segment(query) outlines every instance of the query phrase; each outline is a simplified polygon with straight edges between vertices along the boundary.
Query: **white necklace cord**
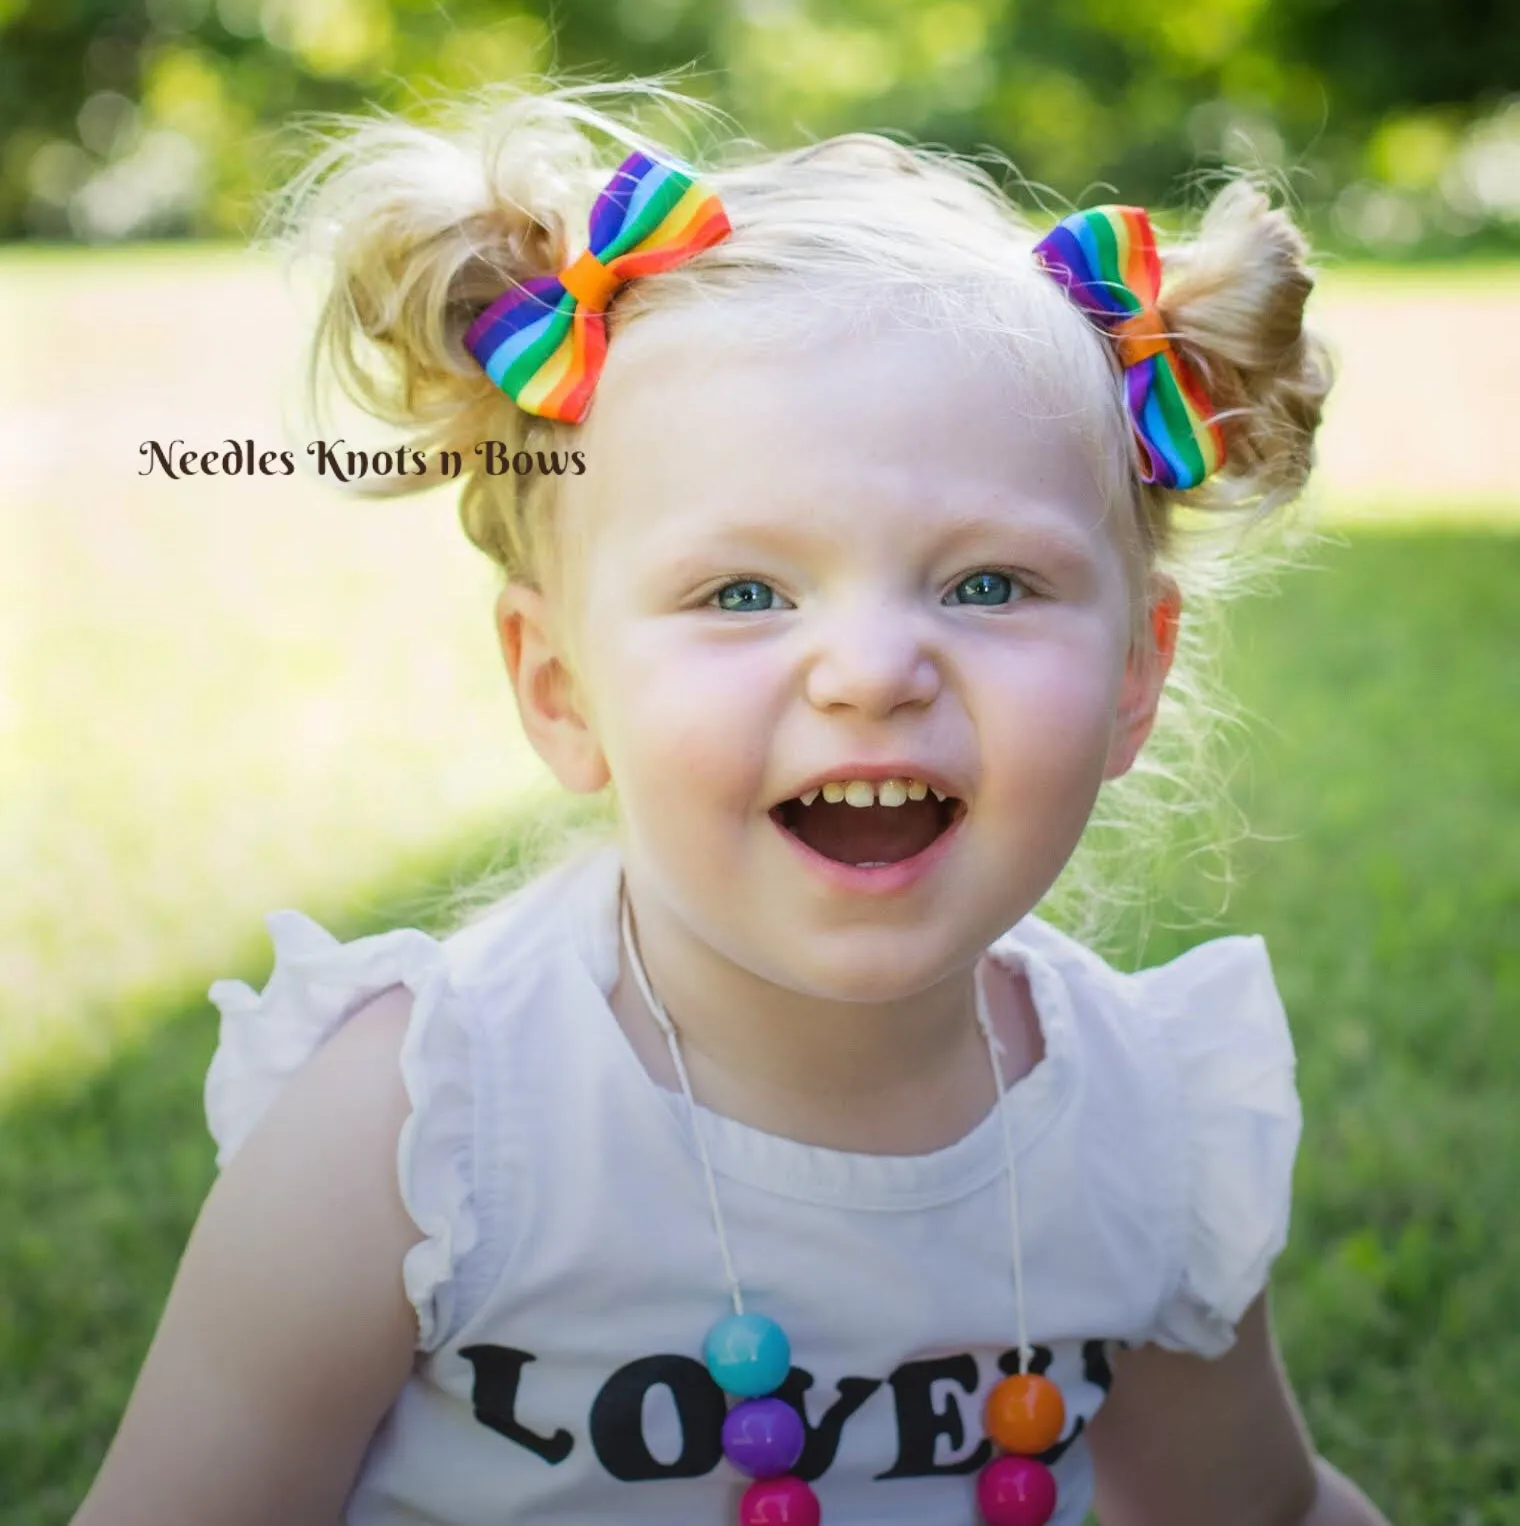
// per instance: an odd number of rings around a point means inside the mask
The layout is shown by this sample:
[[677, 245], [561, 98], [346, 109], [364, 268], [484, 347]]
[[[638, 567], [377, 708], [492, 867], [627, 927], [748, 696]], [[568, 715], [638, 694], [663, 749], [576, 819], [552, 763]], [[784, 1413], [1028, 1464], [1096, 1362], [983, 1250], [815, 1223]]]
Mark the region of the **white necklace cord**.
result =
[[622, 933], [629, 952], [630, 964], [642, 995], [664, 1035], [685, 1096], [691, 1128], [699, 1149], [715, 1231], [735, 1313], [741, 1316], [744, 1312], [742, 1291], [731, 1254], [718, 1197], [714, 1170], [705, 1136], [698, 1120], [693, 1093], [674, 1026], [664, 1008], [652, 992], [633, 936], [629, 899], [620, 887]]
[[1011, 1235], [1018, 1346], [1019, 1372], [1026, 1374], [1033, 1352], [1028, 1340], [1022, 1268], [1020, 1211], [1010, 1115], [1005, 1103], [1006, 1088], [1001, 1062], [1002, 1046], [995, 1034], [986, 1004], [983, 981], [979, 969], [974, 975], [977, 1021], [986, 1042], [997, 1089], [997, 1100], [1009, 1193]]
[[[644, 1000], [666, 1040], [683, 1091], [692, 1132], [697, 1143], [709, 1199], [710, 1210], [735, 1313], [744, 1313], [742, 1292], [728, 1242], [708, 1144], [697, 1114], [694, 1097], [675, 1026], [650, 987], [633, 932], [630, 906], [625, 887], [620, 885], [620, 917], [622, 934], [629, 953], [630, 966]], [[977, 1023], [986, 1042], [997, 1090], [997, 1104], [1009, 1192], [1011, 1236], [1020, 1374], [1027, 1372], [1032, 1353], [1027, 1336], [1022, 1266], [1019, 1205], [1010, 1118], [1005, 1103], [1006, 1090], [1000, 1058], [1002, 1051], [988, 1012], [980, 971], [973, 975]]]

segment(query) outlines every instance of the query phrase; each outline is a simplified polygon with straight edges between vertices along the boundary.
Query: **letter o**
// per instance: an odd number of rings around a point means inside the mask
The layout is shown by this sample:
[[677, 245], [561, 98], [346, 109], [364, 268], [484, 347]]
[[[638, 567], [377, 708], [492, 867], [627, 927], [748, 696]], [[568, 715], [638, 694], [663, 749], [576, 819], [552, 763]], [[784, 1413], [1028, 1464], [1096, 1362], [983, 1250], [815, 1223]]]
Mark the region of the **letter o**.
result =
[[[682, 1355], [662, 1354], [638, 1359], [613, 1372], [598, 1392], [589, 1415], [590, 1440], [600, 1462], [610, 1475], [625, 1482], [670, 1478], [694, 1478], [710, 1473], [722, 1459], [722, 1425], [726, 1412], [725, 1398], [703, 1363]], [[668, 1388], [676, 1407], [682, 1434], [681, 1452], [672, 1463], [662, 1463], [651, 1454], [643, 1434], [643, 1407], [645, 1394], [656, 1385]]]

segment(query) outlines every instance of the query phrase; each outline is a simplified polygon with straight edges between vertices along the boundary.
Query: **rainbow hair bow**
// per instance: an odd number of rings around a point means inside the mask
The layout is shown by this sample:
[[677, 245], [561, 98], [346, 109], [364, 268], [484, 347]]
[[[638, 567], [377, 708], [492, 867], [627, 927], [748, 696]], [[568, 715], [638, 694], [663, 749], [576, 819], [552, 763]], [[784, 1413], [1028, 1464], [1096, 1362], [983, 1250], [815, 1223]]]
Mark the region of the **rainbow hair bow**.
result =
[[1070, 215], [1035, 246], [1035, 257], [1076, 303], [1103, 324], [1118, 341], [1128, 409], [1143, 453], [1142, 481], [1178, 491], [1194, 487], [1225, 463], [1225, 441], [1199, 377], [1171, 344], [1156, 308], [1160, 286], [1160, 265], [1150, 218], [1142, 208], [1105, 205]]
[[727, 236], [732, 229], [718, 197], [682, 169], [635, 151], [619, 166], [591, 209], [589, 247], [555, 276], [533, 277], [499, 297], [472, 323], [463, 341], [494, 383], [527, 412], [570, 423], [583, 418], [604, 363], [606, 350], [605, 311], [616, 292], [629, 280], [671, 268]]

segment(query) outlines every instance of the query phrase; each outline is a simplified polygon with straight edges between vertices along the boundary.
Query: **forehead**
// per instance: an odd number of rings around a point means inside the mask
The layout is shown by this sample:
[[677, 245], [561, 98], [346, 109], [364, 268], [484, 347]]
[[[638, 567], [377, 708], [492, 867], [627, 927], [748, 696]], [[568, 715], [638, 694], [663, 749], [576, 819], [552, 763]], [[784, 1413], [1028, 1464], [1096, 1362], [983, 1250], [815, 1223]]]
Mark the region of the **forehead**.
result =
[[1016, 349], [952, 332], [889, 324], [789, 338], [747, 330], [709, 314], [679, 315], [631, 326], [614, 340], [584, 437], [587, 471], [579, 483], [586, 535], [618, 558], [662, 558], [723, 535], [737, 525], [803, 525], [827, 540], [883, 543], [977, 520], [1047, 533], [1097, 547], [1113, 545], [1113, 527], [1098, 465], [1102, 426], [1067, 388], [1049, 385], [1046, 365], [1021, 363]]

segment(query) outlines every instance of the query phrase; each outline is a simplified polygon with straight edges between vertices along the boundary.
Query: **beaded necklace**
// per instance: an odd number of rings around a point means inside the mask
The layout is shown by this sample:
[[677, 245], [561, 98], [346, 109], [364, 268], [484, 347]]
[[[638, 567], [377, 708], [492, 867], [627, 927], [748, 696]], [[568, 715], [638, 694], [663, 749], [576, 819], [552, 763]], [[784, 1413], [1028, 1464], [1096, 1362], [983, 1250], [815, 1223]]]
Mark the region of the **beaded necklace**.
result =
[[[712, 1218], [734, 1312], [709, 1329], [702, 1349], [707, 1368], [722, 1391], [738, 1401], [729, 1410], [721, 1430], [724, 1455], [740, 1473], [754, 1480], [740, 1500], [738, 1526], [819, 1526], [822, 1508], [812, 1487], [792, 1472], [804, 1449], [805, 1431], [799, 1412], [774, 1394], [791, 1371], [791, 1346], [781, 1326], [764, 1315], [746, 1312], [718, 1197], [715, 1174], [674, 1024], [652, 991], [637, 948], [626, 890], [620, 887], [621, 930], [634, 978], [666, 1040], [681, 1086], [702, 1165]], [[974, 976], [977, 1023], [985, 1039], [995, 1079], [1009, 1198], [1019, 1369], [993, 1386], [984, 1409], [985, 1431], [1003, 1451], [978, 1476], [975, 1495], [985, 1526], [1045, 1526], [1055, 1512], [1057, 1489], [1052, 1472], [1036, 1458], [1058, 1440], [1065, 1424], [1064, 1402], [1058, 1385], [1027, 1370], [1032, 1351], [1027, 1338], [1016, 1173], [999, 1044], [993, 1032], [979, 967]]]

